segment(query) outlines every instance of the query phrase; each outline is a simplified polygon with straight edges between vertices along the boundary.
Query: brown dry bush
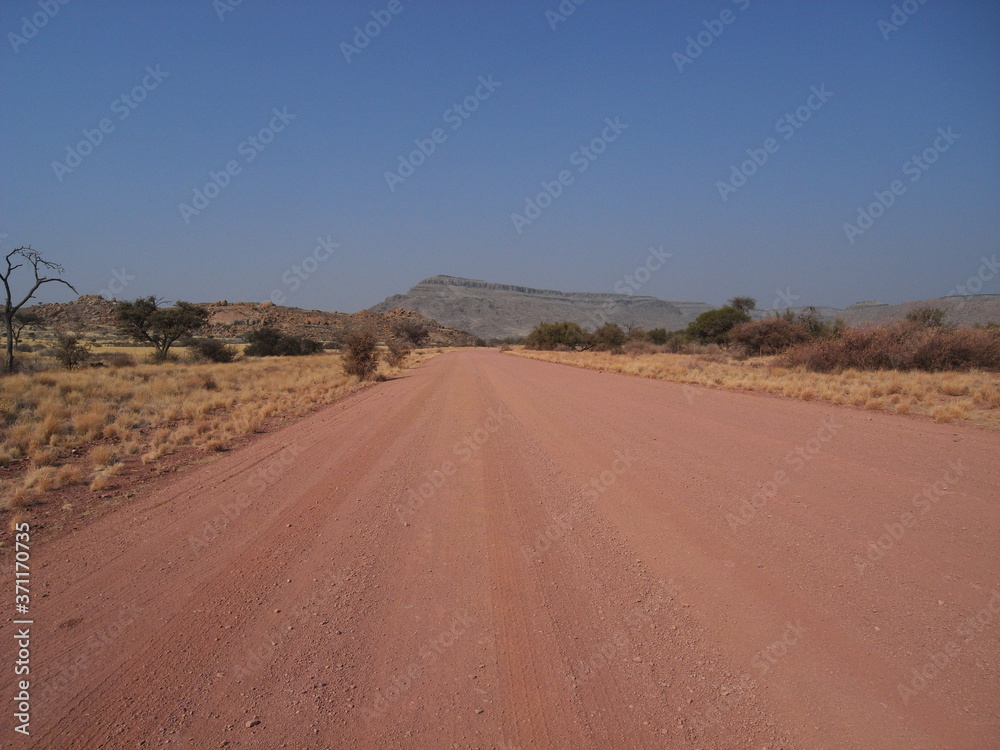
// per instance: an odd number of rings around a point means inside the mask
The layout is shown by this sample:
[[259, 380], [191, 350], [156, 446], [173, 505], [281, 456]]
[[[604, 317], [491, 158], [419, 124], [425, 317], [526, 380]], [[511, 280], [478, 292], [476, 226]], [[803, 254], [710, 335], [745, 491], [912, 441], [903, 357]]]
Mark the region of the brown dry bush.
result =
[[789, 366], [802, 366], [815, 372], [828, 372], [846, 369], [871, 370], [912, 370], [939, 371], [976, 369], [1000, 372], [1000, 335], [991, 329], [957, 328], [921, 328], [908, 323], [847, 329], [835, 338], [814, 340], [789, 348], [782, 357], [782, 364]]
[[391, 367], [397, 368], [401, 367], [411, 352], [411, 348], [403, 342], [397, 339], [392, 339], [387, 346], [387, 350], [384, 355], [386, 363]]
[[774, 355], [810, 338], [805, 326], [780, 317], [774, 317], [738, 324], [730, 330], [730, 342], [741, 348], [749, 355]]
[[356, 377], [360, 380], [369, 380], [374, 377], [378, 362], [377, 357], [377, 341], [375, 335], [369, 331], [350, 333], [346, 338], [343, 356], [343, 370], [345, 374]]

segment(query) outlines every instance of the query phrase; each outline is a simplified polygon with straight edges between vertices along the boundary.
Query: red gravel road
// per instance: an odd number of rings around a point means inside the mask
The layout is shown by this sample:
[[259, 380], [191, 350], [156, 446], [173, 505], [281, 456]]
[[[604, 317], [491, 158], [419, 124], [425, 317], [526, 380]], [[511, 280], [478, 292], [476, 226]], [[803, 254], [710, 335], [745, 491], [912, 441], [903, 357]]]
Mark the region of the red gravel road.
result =
[[[1000, 748], [1000, 437], [991, 432], [820, 404], [699, 388], [577, 369], [480, 350], [445, 354], [398, 379], [374, 386], [237, 451], [171, 476], [122, 508], [32, 552], [32, 738], [16, 735], [8, 699], [3, 746], [49, 748], [686, 748]], [[13, 696], [13, 652], [10, 661], [5, 699]]]

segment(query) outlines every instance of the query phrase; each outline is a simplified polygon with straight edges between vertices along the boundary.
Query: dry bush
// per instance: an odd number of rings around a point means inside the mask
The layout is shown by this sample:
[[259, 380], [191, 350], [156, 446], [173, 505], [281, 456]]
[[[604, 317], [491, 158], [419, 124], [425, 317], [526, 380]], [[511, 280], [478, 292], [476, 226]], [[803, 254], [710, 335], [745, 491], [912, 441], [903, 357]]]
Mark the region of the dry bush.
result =
[[622, 349], [623, 352], [627, 355], [635, 357], [644, 354], [651, 354], [654, 350], [654, 346], [647, 341], [635, 338], [627, 341]]
[[110, 369], [117, 369], [125, 367], [134, 367], [136, 363], [133, 357], [127, 353], [117, 352], [110, 352], [112, 353], [102, 354], [101, 359]]
[[729, 334], [731, 343], [735, 344], [748, 354], [756, 356], [776, 354], [809, 339], [809, 334], [804, 326], [780, 317], [774, 317], [761, 320], [750, 321], [738, 324], [731, 329]]
[[342, 366], [345, 374], [356, 377], [360, 380], [369, 380], [374, 377], [378, 363], [377, 356], [377, 341], [374, 333], [367, 331], [350, 333], [346, 338]]
[[384, 358], [386, 362], [390, 367], [397, 368], [401, 367], [411, 352], [411, 348], [401, 340], [393, 339], [388, 343]]
[[911, 324], [894, 324], [847, 329], [835, 338], [815, 340], [795, 346], [785, 352], [783, 362], [790, 366], [802, 366], [816, 372], [830, 372], [850, 368], [862, 370], [922, 370], [930, 372], [977, 369], [1000, 372], [1000, 334], [992, 329], [921, 327]]

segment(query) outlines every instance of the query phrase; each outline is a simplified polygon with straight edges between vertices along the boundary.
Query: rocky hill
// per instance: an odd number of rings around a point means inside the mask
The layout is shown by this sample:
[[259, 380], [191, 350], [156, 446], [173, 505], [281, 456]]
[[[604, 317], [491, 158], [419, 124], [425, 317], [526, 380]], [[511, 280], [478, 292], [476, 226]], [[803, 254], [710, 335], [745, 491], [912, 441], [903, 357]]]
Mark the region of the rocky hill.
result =
[[461, 321], [463, 329], [485, 338], [500, 338], [526, 335], [538, 322], [569, 320], [591, 329], [607, 322], [651, 328], [665, 327], [669, 330], [683, 328], [700, 313], [712, 307], [702, 302], [663, 301], [654, 297], [582, 292], [563, 292], [437, 275], [423, 280], [404, 294], [392, 296], [369, 309], [378, 313], [397, 308], [415, 311], [451, 326]]
[[[466, 332], [446, 327], [417, 313], [400, 309], [390, 309], [381, 314], [367, 310], [356, 313], [329, 312], [277, 306], [270, 302], [254, 303], [220, 301], [207, 304], [210, 314], [209, 326], [198, 333], [222, 339], [237, 339], [251, 329], [268, 324], [288, 333], [305, 336], [324, 342], [341, 342], [348, 333], [358, 330], [373, 330], [384, 341], [391, 335], [393, 324], [402, 319], [412, 319], [425, 324], [431, 332], [427, 344], [440, 346], [472, 344], [475, 338]], [[39, 304], [24, 310], [39, 314], [46, 329], [92, 334], [108, 338], [116, 338], [114, 322], [114, 302], [97, 295], [85, 295], [72, 302]]]
[[839, 317], [851, 325], [875, 324], [904, 319], [909, 312], [920, 307], [929, 306], [943, 309], [946, 313], [945, 322], [952, 324], [970, 325], [992, 323], [1000, 323], [1000, 294], [981, 294], [977, 295], [942, 297], [891, 305], [875, 302], [863, 302], [857, 303], [843, 310], [834, 311], [833, 317]]
[[[488, 282], [441, 275], [425, 279], [403, 294], [392, 296], [369, 309], [379, 312], [401, 309], [413, 311], [484, 338], [501, 338], [526, 335], [537, 323], [570, 320], [591, 330], [607, 321], [622, 325], [675, 330], [683, 328], [700, 313], [714, 306], [703, 302], [667, 301], [653, 297], [581, 292], [564, 292]], [[925, 304], [945, 309], [947, 323], [968, 324], [1000, 323], [1000, 295], [972, 295], [963, 297], [936, 298], [891, 305], [875, 302], [859, 302], [847, 308], [818, 307], [817, 312], [825, 319], [841, 318], [851, 326], [901, 320], [912, 310]], [[754, 316], [763, 317], [773, 314], [774, 310], [757, 310]]]

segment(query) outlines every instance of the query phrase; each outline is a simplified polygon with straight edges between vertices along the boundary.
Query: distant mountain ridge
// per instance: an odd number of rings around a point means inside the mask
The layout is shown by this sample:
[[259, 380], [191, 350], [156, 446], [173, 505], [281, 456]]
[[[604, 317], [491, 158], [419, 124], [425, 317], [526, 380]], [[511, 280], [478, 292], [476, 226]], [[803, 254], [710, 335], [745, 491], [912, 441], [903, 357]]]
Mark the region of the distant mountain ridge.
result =
[[[591, 329], [607, 322], [646, 328], [681, 329], [701, 313], [715, 306], [695, 301], [669, 301], [649, 296], [591, 292], [566, 292], [442, 275], [424, 279], [404, 293], [391, 296], [371, 307], [370, 311], [384, 313], [396, 308], [414, 311], [450, 327], [460, 329], [488, 339], [526, 335], [539, 322], [569, 320]], [[825, 319], [841, 318], [850, 325], [886, 322], [903, 319], [909, 311], [924, 305], [940, 307], [946, 311], [948, 322], [966, 324], [1000, 323], [1000, 295], [971, 295], [960, 297], [947, 297], [908, 302], [896, 305], [868, 301], [854, 304], [845, 309], [817, 306], [817, 312]], [[757, 310], [754, 317], [764, 317], [773, 314], [775, 310]]]
[[570, 320], [592, 329], [606, 322], [640, 326], [646, 328], [665, 327], [672, 330], [681, 328], [711, 306], [701, 302], [667, 301], [648, 296], [587, 292], [564, 292], [440, 275], [423, 280], [402, 295], [394, 295], [369, 309], [375, 312], [384, 312], [396, 308], [411, 310], [440, 321], [464, 320], [468, 327], [462, 329], [487, 339], [524, 335], [541, 321]]

